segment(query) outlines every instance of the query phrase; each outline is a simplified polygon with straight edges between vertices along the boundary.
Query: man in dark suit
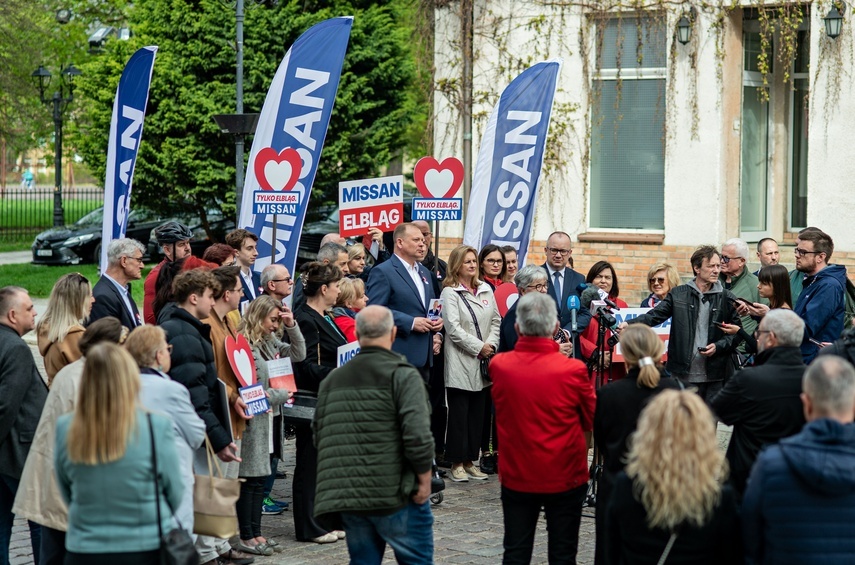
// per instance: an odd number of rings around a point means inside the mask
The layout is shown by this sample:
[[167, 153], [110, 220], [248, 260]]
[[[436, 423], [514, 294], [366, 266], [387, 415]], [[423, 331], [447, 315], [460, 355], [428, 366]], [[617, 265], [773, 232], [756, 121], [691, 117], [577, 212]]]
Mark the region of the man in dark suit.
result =
[[109, 245], [107, 256], [108, 266], [93, 289], [94, 302], [89, 319], [88, 324], [105, 317], [111, 316], [119, 319], [124, 326], [132, 329], [142, 324], [140, 314], [131, 294], [130, 281], [138, 280], [142, 277], [144, 246], [139, 242], [129, 238], [113, 240]]
[[[12, 509], [19, 482], [47, 396], [48, 390], [38, 371], [29, 347], [21, 337], [35, 328], [36, 311], [26, 290], [19, 287], [8, 286], [0, 289], [0, 562], [7, 563], [14, 516]], [[40, 525], [30, 522], [30, 535], [35, 562], [39, 563]]]
[[393, 350], [406, 356], [408, 361], [418, 369], [427, 383], [434, 353], [438, 353], [441, 343], [442, 319], [432, 320], [426, 317], [429, 303], [435, 296], [429, 271], [419, 263], [425, 257], [426, 249], [424, 238], [420, 230], [411, 223], [403, 223], [394, 230], [394, 256], [389, 260], [373, 268], [370, 273], [366, 293], [372, 304], [384, 305], [392, 311], [398, 331]]
[[244, 291], [240, 302], [239, 309], [242, 314], [249, 303], [262, 294], [259, 272], [255, 272], [252, 267], [258, 255], [257, 246], [258, 237], [247, 229], [240, 228], [228, 233], [225, 238], [225, 242], [236, 250], [236, 265], [240, 267], [240, 280]]
[[[584, 276], [565, 265], [572, 252], [571, 238], [567, 233], [558, 231], [549, 236], [545, 250], [547, 257], [546, 263], [542, 266], [547, 270], [548, 278], [548, 294], [556, 301], [559, 313], [560, 325], [566, 328], [571, 322], [570, 311], [567, 307], [567, 299], [573, 294], [580, 295], [576, 288], [581, 284], [585, 284]], [[580, 332], [585, 328], [579, 327]]]
[[801, 431], [805, 421], [801, 399], [803, 375], [806, 367], [802, 360], [800, 351], [805, 325], [799, 316], [787, 309], [773, 309], [765, 315], [758, 326], [757, 339], [758, 352], [755, 366], [735, 373], [711, 402], [711, 408], [724, 424], [733, 426], [732, 438], [727, 451], [731, 482], [740, 497], [745, 490], [749, 474], [761, 448]]

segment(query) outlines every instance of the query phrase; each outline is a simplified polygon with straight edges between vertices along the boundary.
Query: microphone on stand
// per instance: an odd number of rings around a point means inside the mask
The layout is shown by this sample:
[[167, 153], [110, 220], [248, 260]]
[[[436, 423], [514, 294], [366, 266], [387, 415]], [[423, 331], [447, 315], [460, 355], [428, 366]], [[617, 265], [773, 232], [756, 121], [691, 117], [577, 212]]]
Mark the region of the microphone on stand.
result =
[[615, 310], [620, 310], [620, 309], [615, 302], [608, 298], [608, 295], [604, 290], [597, 288], [599, 299], [603, 301], [611, 308]]
[[571, 316], [571, 332], [575, 334], [578, 333], [577, 314], [580, 308], [580, 302], [579, 298], [575, 295], [570, 295], [567, 300], [567, 307], [570, 312]]

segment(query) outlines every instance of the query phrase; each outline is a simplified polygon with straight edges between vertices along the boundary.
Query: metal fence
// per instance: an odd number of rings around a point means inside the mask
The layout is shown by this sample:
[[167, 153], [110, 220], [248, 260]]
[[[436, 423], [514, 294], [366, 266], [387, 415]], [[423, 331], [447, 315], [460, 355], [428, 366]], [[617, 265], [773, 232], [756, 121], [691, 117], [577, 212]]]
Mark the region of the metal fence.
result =
[[[39, 233], [53, 226], [54, 191], [52, 187], [36, 186], [30, 189], [19, 187], [8, 187], [4, 190], [0, 190], [0, 243], [26, 242], [31, 240]], [[92, 186], [65, 188], [63, 194], [64, 223], [69, 226], [88, 213], [104, 204], [104, 194], [103, 189]]]

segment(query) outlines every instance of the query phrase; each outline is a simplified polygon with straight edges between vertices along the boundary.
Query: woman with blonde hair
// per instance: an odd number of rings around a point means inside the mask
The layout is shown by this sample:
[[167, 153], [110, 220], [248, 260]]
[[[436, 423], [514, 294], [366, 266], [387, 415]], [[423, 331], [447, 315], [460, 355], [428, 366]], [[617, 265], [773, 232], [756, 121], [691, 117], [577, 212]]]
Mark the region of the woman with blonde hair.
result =
[[491, 286], [479, 279], [479, 262], [477, 252], [471, 246], [461, 245], [452, 250], [448, 264], [448, 272], [441, 295], [443, 302], [442, 317], [446, 333], [445, 348], [445, 382], [448, 407], [445, 459], [452, 462], [450, 477], [454, 482], [466, 482], [470, 479], [485, 480], [489, 476], [474, 466], [473, 462], [479, 459], [485, 410], [492, 406], [488, 402], [490, 381], [481, 374], [481, 361], [491, 357], [497, 352], [501, 319]]
[[626, 470], [617, 476], [606, 516], [607, 534], [606, 563], [629, 563], [715, 565], [742, 562], [742, 543], [735, 497], [731, 487], [722, 484], [728, 473], [724, 453], [718, 446], [714, 416], [701, 398], [694, 392], [667, 390], [653, 398], [641, 414], [636, 432], [632, 435]]
[[635, 324], [627, 327], [620, 333], [620, 347], [628, 372], [626, 377], [601, 387], [597, 392], [597, 404], [594, 420], [594, 437], [603, 459], [603, 471], [599, 482], [596, 503], [596, 540], [595, 563], [602, 564], [604, 559], [606, 509], [616, 476], [623, 470], [628, 439], [635, 430], [640, 413], [652, 397], [669, 388], [679, 388], [681, 384], [675, 379], [665, 377], [661, 362], [665, 344], [651, 328], [642, 324]]
[[[144, 412], [138, 402], [140, 383], [138, 367], [129, 353], [119, 346], [105, 343], [97, 345], [87, 352], [81, 383], [81, 392], [74, 412], [60, 417], [57, 423], [55, 458], [57, 483], [68, 508], [68, 524], [65, 565], [154, 565], [159, 563], [160, 531], [168, 532], [176, 527], [170, 508], [178, 507], [185, 487], [182, 483], [172, 423], [168, 416]], [[158, 526], [158, 507], [163, 520]], [[160, 489], [155, 489], [155, 475]]]
[[649, 269], [647, 277], [648, 288], [651, 294], [641, 302], [640, 308], [653, 308], [675, 287], [681, 284], [680, 276], [676, 268], [666, 263], [657, 263]]
[[[284, 548], [275, 540], [263, 536], [261, 532], [261, 519], [265, 496], [265, 484], [281, 454], [281, 420], [278, 425], [271, 424], [271, 413], [259, 413], [249, 420], [242, 439], [239, 475], [243, 480], [237, 505], [240, 539], [236, 549], [244, 552], [259, 555], [270, 555]], [[280, 302], [271, 296], [263, 295], [250, 302], [237, 331], [245, 336], [251, 347], [256, 369], [257, 382], [263, 386], [274, 414], [278, 414], [280, 406], [288, 401], [294, 391], [271, 387], [268, 362], [287, 356], [293, 362], [302, 361], [306, 357], [305, 341], [290, 309], [283, 308]], [[284, 326], [288, 341], [283, 341], [278, 338], [280, 325]], [[271, 461], [269, 447], [272, 443], [275, 460]], [[269, 437], [272, 428], [273, 440]]]
[[84, 332], [83, 324], [88, 320], [94, 300], [89, 280], [79, 273], [69, 273], [61, 277], [55, 284], [51, 292], [47, 308], [36, 327], [39, 351], [43, 357], [49, 388], [58, 370], [82, 357], [78, 343]]
[[343, 333], [347, 339], [351, 343], [356, 341], [355, 320], [356, 314], [367, 305], [368, 298], [365, 292], [365, 284], [361, 279], [355, 278], [343, 278], [339, 284], [339, 295], [335, 306], [333, 309], [334, 320], [336, 324]]

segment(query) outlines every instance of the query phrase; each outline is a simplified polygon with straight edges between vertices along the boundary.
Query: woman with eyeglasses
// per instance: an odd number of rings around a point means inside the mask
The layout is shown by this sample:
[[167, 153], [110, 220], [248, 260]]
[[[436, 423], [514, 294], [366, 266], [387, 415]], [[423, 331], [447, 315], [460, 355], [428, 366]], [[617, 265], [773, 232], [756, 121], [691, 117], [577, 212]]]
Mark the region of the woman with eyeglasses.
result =
[[[281, 440], [277, 432], [282, 429], [271, 422], [272, 413], [259, 413], [249, 420], [242, 439], [239, 477], [244, 480], [237, 505], [240, 539], [237, 549], [244, 552], [259, 555], [269, 555], [284, 549], [279, 542], [262, 535], [261, 519], [265, 496], [265, 486], [273, 468], [268, 446], [272, 443], [277, 463], [281, 453]], [[305, 341], [292, 313], [286, 309], [273, 296], [263, 295], [250, 302], [237, 331], [245, 336], [251, 347], [256, 370], [257, 382], [263, 386], [274, 414], [278, 414], [280, 406], [288, 401], [294, 392], [278, 386], [271, 387], [269, 364], [287, 356], [293, 362], [302, 361], [306, 357]], [[279, 328], [283, 327], [288, 339], [280, 339]]]
[[50, 387], [55, 376], [63, 367], [79, 359], [81, 355], [78, 344], [84, 332], [84, 324], [89, 317], [94, 301], [91, 285], [87, 278], [79, 273], [69, 273], [61, 277], [55, 284], [51, 292], [47, 308], [36, 327], [39, 351], [44, 359], [44, 365]]
[[[628, 308], [627, 304], [619, 297], [619, 285], [616, 272], [612, 264], [606, 261], [597, 261], [589, 270], [586, 277], [586, 282], [602, 291], [620, 308]], [[598, 317], [594, 315], [584, 332], [580, 335], [579, 342], [582, 355], [587, 359], [593, 356], [597, 348], [599, 325]], [[604, 342], [605, 350], [599, 353], [603, 356], [603, 366], [609, 370], [609, 377], [613, 380], [622, 379], [626, 373], [623, 362], [611, 368], [611, 355], [608, 351], [608, 347]], [[611, 330], [607, 329], [604, 338], [606, 343], [613, 335]]]
[[[301, 278], [306, 301], [295, 313], [296, 319], [306, 343], [306, 359], [294, 365], [297, 389], [317, 393], [321, 382], [337, 365], [337, 348], [348, 343], [345, 336], [335, 323], [332, 310], [339, 296], [339, 284], [344, 275], [337, 265], [312, 262], [303, 267]], [[309, 425], [296, 425], [296, 465], [293, 478], [293, 511], [297, 541], [311, 541], [317, 543], [331, 543], [346, 537], [342, 530], [328, 531], [314, 519], [314, 505], [317, 469], [317, 451], [313, 442], [312, 431]]]
[[130, 353], [140, 370], [140, 403], [146, 410], [163, 412], [170, 416], [175, 434], [180, 467], [180, 479], [184, 486], [184, 493], [179, 504], [174, 508], [175, 515], [184, 529], [192, 532], [194, 523], [193, 498], [194, 473], [193, 468], [194, 453], [204, 442], [206, 426], [197, 413], [191, 401], [188, 389], [182, 385], [170, 379], [167, 374], [171, 367], [171, 357], [172, 345], [167, 344], [165, 331], [158, 326], [144, 325], [136, 328], [131, 332], [125, 343], [126, 350]]
[[13, 510], [17, 516], [41, 525], [40, 565], [63, 565], [66, 553], [65, 538], [68, 527], [68, 510], [59, 493], [54, 472], [54, 457], [56, 422], [61, 415], [74, 411], [79, 399], [82, 375], [87, 353], [94, 346], [103, 343], [122, 344], [130, 332], [117, 318], [108, 316], [95, 321], [86, 328], [78, 344], [82, 357], [62, 368], [56, 375], [45, 403], [21, 477]]
[[492, 244], [488, 244], [483, 247], [478, 255], [478, 264], [480, 267], [480, 275], [484, 282], [488, 284], [493, 292], [499, 286], [505, 282], [506, 270], [506, 263], [505, 256], [502, 250], [499, 246]]
[[650, 295], [641, 302], [640, 308], [653, 308], [669, 293], [671, 289], [681, 284], [680, 276], [677, 270], [669, 264], [665, 263], [657, 263], [649, 269], [647, 277], [648, 287]]
[[65, 565], [155, 565], [160, 563], [161, 532], [169, 532], [177, 526], [170, 508], [178, 508], [185, 490], [172, 422], [168, 415], [144, 411], [139, 402], [140, 380], [138, 367], [127, 351], [114, 344], [99, 344], [88, 351], [81, 379], [81, 387], [87, 393], [81, 394], [73, 412], [59, 417], [56, 428], [55, 467], [59, 490], [68, 507]]

